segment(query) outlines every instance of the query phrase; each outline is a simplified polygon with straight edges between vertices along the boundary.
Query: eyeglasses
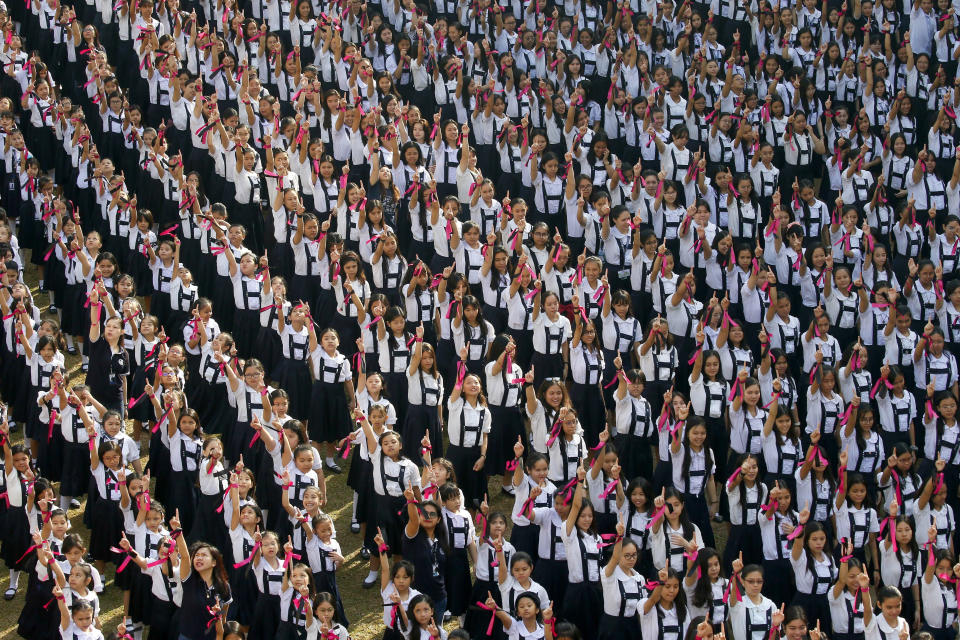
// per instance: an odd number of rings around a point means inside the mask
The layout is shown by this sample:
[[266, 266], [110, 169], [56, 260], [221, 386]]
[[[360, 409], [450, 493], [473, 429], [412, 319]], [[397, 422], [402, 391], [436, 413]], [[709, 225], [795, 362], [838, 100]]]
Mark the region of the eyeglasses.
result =
[[623, 554], [623, 558], [629, 560], [638, 558], [638, 554], [635, 552], [633, 553], [625, 553]]
[[430, 520], [435, 519], [439, 517], [439, 513], [432, 511], [423, 511], [422, 513], [422, 517], [427, 520]]
[[744, 580], [744, 582], [749, 584], [756, 585], [761, 585], [765, 582], [763, 578], [753, 578], [755, 579], [750, 579]]

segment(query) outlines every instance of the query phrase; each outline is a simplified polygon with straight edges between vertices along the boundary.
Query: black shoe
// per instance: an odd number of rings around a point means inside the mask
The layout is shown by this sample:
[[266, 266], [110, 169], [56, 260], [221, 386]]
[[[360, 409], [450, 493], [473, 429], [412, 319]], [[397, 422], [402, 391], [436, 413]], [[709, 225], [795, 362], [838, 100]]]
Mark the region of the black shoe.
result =
[[350, 527], [351, 533], [355, 534], [359, 533], [361, 528], [359, 523], [355, 521], [352, 521]]
[[332, 472], [336, 474], [340, 474], [343, 470], [335, 463], [325, 463], [325, 468]]
[[13, 600], [16, 595], [18, 589], [14, 587], [10, 587], [5, 591], [4, 596], [4, 600], [8, 601]]
[[375, 575], [371, 580], [364, 579], [362, 583], [362, 589], [369, 589], [375, 586], [378, 582], [379, 575]]
[[364, 560], [369, 560], [371, 553], [370, 551], [367, 547], [363, 547], [360, 552], [361, 558]]

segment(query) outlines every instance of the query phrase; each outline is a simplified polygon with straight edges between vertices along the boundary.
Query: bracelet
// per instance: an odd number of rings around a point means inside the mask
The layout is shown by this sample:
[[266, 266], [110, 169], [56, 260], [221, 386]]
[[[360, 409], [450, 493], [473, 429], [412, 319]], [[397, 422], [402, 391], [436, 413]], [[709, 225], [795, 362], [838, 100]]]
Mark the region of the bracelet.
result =
[[411, 505], [409, 504], [419, 505], [419, 502], [416, 500], [407, 500], [406, 504]]
[[378, 546], [378, 552], [381, 554], [386, 554], [389, 549], [389, 548], [386, 544], [382, 544]]

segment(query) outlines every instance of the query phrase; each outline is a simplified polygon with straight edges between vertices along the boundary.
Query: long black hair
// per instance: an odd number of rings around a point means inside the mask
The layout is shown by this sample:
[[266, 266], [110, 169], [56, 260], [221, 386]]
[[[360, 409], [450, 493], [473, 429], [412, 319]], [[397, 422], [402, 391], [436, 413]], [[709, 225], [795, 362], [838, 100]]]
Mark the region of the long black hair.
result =
[[[742, 525], [747, 525], [746, 518], [746, 513], [748, 501], [747, 496], [747, 488], [745, 480], [742, 476], [737, 488], [740, 504], [744, 518]], [[759, 476], [755, 481], [755, 487], [757, 490], [758, 504], [766, 504], [768, 492], [765, 485], [761, 482]], [[737, 457], [733, 462], [734, 468], [738, 469], [749, 459], [753, 459], [757, 464], [759, 469], [760, 460], [757, 456], [751, 453], [746, 453]], [[708, 464], [707, 469], [711, 468]]]
[[[806, 567], [812, 578], [816, 578], [817, 574], [816, 569], [816, 562], [812, 554], [808, 550], [808, 543], [810, 536], [814, 533], [821, 532], [827, 535], [826, 528], [819, 522], [811, 520], [804, 525], [803, 532], [803, 547], [806, 557]], [[824, 550], [823, 554], [832, 568], [833, 560], [828, 552]]]
[[[693, 572], [699, 571], [700, 577], [697, 579], [691, 599], [691, 603], [698, 608], [708, 607], [712, 610], [713, 604], [713, 589], [711, 580], [709, 577], [708, 568], [710, 560], [715, 558], [719, 561], [720, 557], [716, 550], [710, 547], [706, 547], [699, 550], [697, 557], [696, 562], [691, 564], [688, 571]], [[721, 579], [723, 569], [721, 564]]]
[[[686, 509], [683, 509], [678, 516], [679, 523], [685, 539], [692, 539], [694, 532], [694, 526], [690, 520]], [[664, 500], [666, 501], [672, 498], [677, 498], [681, 503], [685, 505], [685, 500], [682, 494], [673, 487], [668, 487], [664, 489]], [[666, 504], [669, 513], [671, 509], [669, 504]]]
[[[690, 466], [692, 455], [689, 435], [691, 430], [695, 427], [702, 427], [706, 430], [706, 424], [704, 418], [697, 416], [689, 416], [686, 421], [683, 440], [683, 450], [682, 473], [683, 477], [689, 477]], [[705, 440], [702, 446], [704, 457], [704, 468], [708, 473], [713, 467], [713, 455]]]
[[180, 560], [192, 563], [197, 552], [202, 549], [207, 549], [214, 561], [214, 565], [211, 576], [214, 587], [218, 593], [222, 601], [229, 600], [231, 593], [223, 556], [217, 547], [205, 542], [199, 541], [193, 543], [189, 548], [189, 558]]
[[[674, 605], [678, 622], [683, 625], [687, 617], [687, 606], [685, 590], [682, 587], [682, 579], [678, 572], [671, 567], [667, 566], [668, 579], [672, 578], [678, 580], [681, 584], [674, 601]], [[663, 618], [664, 614], [659, 602], [655, 607], [658, 618]]]

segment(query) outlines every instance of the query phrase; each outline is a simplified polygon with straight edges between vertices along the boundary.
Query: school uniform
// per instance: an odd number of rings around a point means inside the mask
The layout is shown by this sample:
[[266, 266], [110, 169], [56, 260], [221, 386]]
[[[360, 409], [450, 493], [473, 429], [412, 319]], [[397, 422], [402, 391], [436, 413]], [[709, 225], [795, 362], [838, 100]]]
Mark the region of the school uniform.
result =
[[641, 637], [650, 638], [656, 637], [665, 640], [682, 640], [685, 636], [690, 619], [689, 614], [680, 620], [678, 608], [675, 603], [670, 609], [664, 609], [660, 603], [653, 605], [648, 613], [643, 613], [643, 609], [646, 598], [638, 604], [638, 613], [640, 617]]
[[629, 574], [617, 566], [609, 577], [604, 570], [600, 576], [602, 595], [603, 614], [600, 620], [597, 636], [598, 640], [614, 640], [615, 638], [638, 637], [640, 633], [640, 628], [637, 612], [638, 605], [645, 596], [645, 580], [642, 574], [633, 569]]
[[573, 337], [569, 319], [562, 315], [558, 315], [556, 319], [550, 319], [545, 311], [541, 311], [533, 321], [533, 353], [530, 361], [535, 373], [534, 386], [538, 386], [544, 379], [553, 377], [564, 378], [564, 366], [561, 347]]
[[632, 478], [653, 468], [653, 456], [652, 452], [654, 429], [652, 409], [648, 400], [643, 395], [635, 397], [628, 392], [623, 398], [617, 400], [614, 408], [616, 429], [614, 441], [618, 451], [619, 460], [625, 477]]
[[395, 585], [391, 581], [380, 593], [383, 604], [383, 623], [385, 627], [384, 640], [403, 640], [406, 629], [403, 626], [403, 622], [400, 613], [400, 608], [407, 612], [410, 601], [420, 593], [416, 590], [409, 587], [406, 597], [400, 597], [399, 603], [394, 603], [391, 597], [392, 594], [398, 593]]
[[[379, 370], [384, 380], [386, 390], [394, 397], [402, 398], [408, 395], [408, 373], [410, 361], [413, 351], [415, 338], [404, 331], [399, 337], [395, 335], [388, 329], [384, 339], [378, 340]], [[401, 402], [396, 406], [397, 414], [397, 422], [402, 425], [406, 423], [406, 404]], [[415, 442], [419, 442], [422, 438], [422, 434], [416, 438]]]
[[404, 443], [404, 454], [413, 460], [420, 460], [420, 449], [419, 444], [424, 432], [429, 432], [433, 458], [443, 456], [443, 441], [438, 407], [442, 407], [442, 399], [444, 395], [444, 385], [442, 377], [429, 375], [419, 369], [414, 375], [407, 374], [407, 411], [405, 421], [401, 426], [401, 433]]
[[487, 484], [486, 479], [487, 470], [473, 471], [474, 464], [479, 460], [482, 442], [490, 432], [492, 427], [492, 419], [490, 409], [484, 404], [470, 405], [462, 395], [454, 401], [448, 398], [447, 407], [449, 413], [447, 424], [449, 443], [446, 455], [453, 465], [461, 484], [461, 488], [468, 503], [482, 501]]
[[256, 342], [260, 327], [259, 313], [263, 305], [262, 295], [263, 284], [258, 277], [249, 277], [242, 274], [237, 267], [236, 273], [230, 277], [233, 293], [234, 312], [232, 333], [239, 356], [243, 358], [252, 357], [257, 351]]
[[[649, 402], [653, 411], [653, 415], [658, 415], [662, 409], [663, 399], [663, 394], [673, 385], [679, 361], [679, 355], [676, 349], [670, 345], [663, 347], [653, 344], [647, 352], [639, 356], [639, 368], [644, 373], [645, 381], [643, 395]], [[608, 363], [617, 354], [606, 354]], [[620, 336], [618, 331], [618, 340], [623, 340], [625, 336]], [[621, 360], [627, 360], [622, 355]], [[635, 350], [639, 352], [639, 347]]]
[[[763, 551], [763, 565], [765, 575], [776, 576], [787, 576], [791, 570], [789, 560], [792, 547], [792, 541], [788, 539], [787, 529], [798, 525], [797, 512], [791, 510], [784, 514], [776, 507], [769, 516], [761, 514], [758, 520], [761, 535]], [[793, 581], [775, 579], [764, 582], [763, 593], [774, 602], [787, 602], [792, 601], [794, 594]]]
[[464, 508], [457, 512], [453, 512], [443, 507], [440, 514], [446, 528], [448, 548], [444, 582], [447, 595], [447, 609], [452, 615], [457, 616], [463, 615], [467, 612], [468, 600], [472, 590], [468, 552], [468, 547], [477, 534], [469, 513]]
[[280, 622], [276, 636], [278, 640], [306, 640], [307, 636], [306, 625], [307, 609], [313, 610], [311, 599], [303, 597], [290, 585], [287, 589], [280, 591]]
[[756, 481], [753, 486], [747, 486], [745, 480], [741, 480], [740, 484], [732, 489], [728, 481], [725, 488], [728, 499], [731, 530], [724, 553], [724, 561], [727, 566], [732, 566], [732, 562], [738, 553], [742, 554], [744, 564], [761, 564], [763, 559], [762, 537], [758, 522], [761, 517], [760, 509], [767, 502], [769, 491], [763, 483]]
[[731, 601], [729, 627], [735, 640], [761, 640], [768, 637], [773, 630], [772, 614], [778, 609], [774, 602], [761, 594], [759, 602], [755, 602], [744, 594], [741, 598]]
[[90, 538], [90, 553], [97, 560], [119, 564], [117, 557], [111, 550], [111, 546], [115, 545], [123, 532], [123, 516], [119, 506], [121, 495], [117, 470], [109, 469], [101, 462], [96, 469], [90, 469], [96, 484], [98, 495], [94, 505]]
[[306, 543], [305, 553], [314, 578], [314, 584], [318, 593], [323, 592], [330, 593], [334, 599], [335, 618], [345, 627], [349, 626], [349, 621], [346, 616], [337, 582], [336, 572], [338, 568], [331, 554], [342, 555], [339, 542], [334, 538], [325, 543], [318, 536], [314, 535]]
[[350, 432], [350, 417], [348, 411], [344, 384], [352, 379], [351, 367], [347, 357], [337, 351], [331, 356], [318, 345], [310, 354], [313, 375], [314, 379], [310, 403], [308, 428], [311, 439], [317, 442], [336, 442]]
[[[555, 615], [559, 602], [561, 612], [565, 601], [565, 593], [569, 582], [567, 576], [566, 547], [563, 540], [565, 523], [551, 504], [549, 507], [534, 507], [531, 521], [539, 527], [537, 546], [537, 559], [532, 576], [537, 583], [543, 585], [554, 604]], [[512, 605], [517, 594], [504, 600], [504, 606], [508, 601]]]
[[492, 429], [488, 437], [487, 458], [484, 464], [491, 474], [508, 471], [505, 465], [514, 459], [513, 447], [518, 439], [526, 440], [526, 430], [522, 417], [520, 405], [522, 401], [524, 378], [522, 368], [509, 357], [505, 357], [499, 374], [493, 375], [494, 362], [490, 362], [484, 367], [485, 385], [492, 422], [497, 425], [497, 429]]
[[169, 452], [170, 472], [170, 483], [167, 508], [180, 511], [181, 525], [184, 531], [190, 531], [195, 517], [197, 499], [196, 488], [202, 452], [202, 440], [197, 437], [186, 437], [178, 428], [172, 436], [167, 437], [168, 426], [165, 419], [160, 427], [164, 443]]
[[899, 638], [902, 633], [909, 633], [910, 625], [904, 617], [898, 617], [896, 626], [892, 626], [887, 623], [882, 615], [874, 615], [866, 626], [865, 631], [865, 638], [868, 640], [891, 640], [895, 637]]
[[[302, 420], [309, 417], [310, 409], [310, 395], [312, 383], [308, 359], [310, 355], [308, 328], [304, 326], [297, 330], [290, 324], [285, 324], [283, 330], [279, 335], [282, 348], [282, 357], [271, 375], [277, 386], [287, 391], [289, 395], [289, 414]], [[306, 322], [311, 322], [311, 318], [307, 318]]]
[[925, 577], [920, 579], [921, 598], [923, 605], [921, 610], [924, 629], [932, 634], [935, 640], [946, 640], [951, 632], [952, 627], [957, 618], [957, 594], [951, 585], [942, 584], [938, 577], [934, 576], [928, 584]]
[[824, 551], [820, 559], [813, 559], [812, 566], [812, 572], [808, 567], [808, 552], [805, 548], [801, 553], [799, 558], [794, 558], [791, 553], [790, 560], [793, 569], [796, 588], [793, 604], [802, 606], [806, 609], [808, 617], [808, 624], [820, 621], [822, 627], [831, 628], [830, 610], [826, 593], [831, 590], [836, 580], [838, 571], [830, 554]]

